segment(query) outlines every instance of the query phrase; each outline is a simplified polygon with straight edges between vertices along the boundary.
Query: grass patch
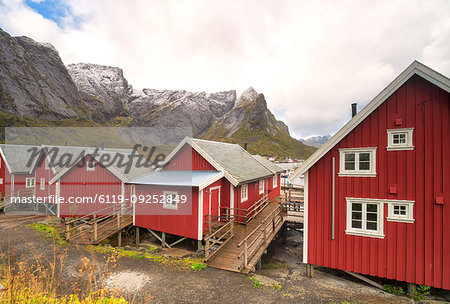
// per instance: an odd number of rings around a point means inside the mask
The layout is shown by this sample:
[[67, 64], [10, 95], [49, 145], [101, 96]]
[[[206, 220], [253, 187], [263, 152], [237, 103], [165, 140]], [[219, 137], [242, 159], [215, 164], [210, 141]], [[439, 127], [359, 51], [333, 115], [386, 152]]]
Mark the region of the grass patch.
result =
[[290, 267], [288, 265], [284, 264], [273, 263], [269, 263], [267, 264], [263, 264], [262, 267], [264, 269], [289, 269]]
[[26, 226], [39, 232], [46, 238], [50, 238], [54, 240], [54, 242], [61, 246], [65, 246], [68, 245], [67, 241], [62, 237], [60, 232], [58, 228], [56, 226], [48, 224], [38, 223], [33, 223]]
[[[166, 257], [152, 253], [136, 251], [134, 250], [127, 250], [120, 248], [109, 247], [103, 246], [98, 246], [90, 245], [85, 248], [90, 252], [106, 254], [116, 254], [120, 258], [124, 257], [128, 258], [141, 259], [146, 259], [156, 263], [182, 270], [195, 271], [201, 271], [207, 267], [203, 262], [202, 258], [186, 258], [178, 259]], [[154, 250], [156, 252], [156, 246]]]

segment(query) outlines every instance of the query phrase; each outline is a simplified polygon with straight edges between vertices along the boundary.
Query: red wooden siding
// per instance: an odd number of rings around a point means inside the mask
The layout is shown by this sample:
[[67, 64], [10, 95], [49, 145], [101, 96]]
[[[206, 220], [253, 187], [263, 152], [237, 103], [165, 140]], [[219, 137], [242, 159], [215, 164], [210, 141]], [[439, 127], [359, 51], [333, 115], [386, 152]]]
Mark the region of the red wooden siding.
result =
[[[26, 192], [34, 190], [34, 188], [26, 188], [26, 178], [33, 178], [36, 176], [33, 174], [13, 174], [14, 176], [14, 186], [13, 184], [14, 193], [18, 194], [17, 191], [27, 190]], [[10, 193], [11, 189], [12, 177], [11, 175], [7, 173], [6, 176], [8, 186], [9, 184], [9, 189], [5, 189], [7, 190], [5, 191]]]
[[185, 144], [170, 161], [164, 168], [166, 170], [203, 170], [217, 170], [213, 166], [200, 155], [196, 150], [192, 149], [189, 144]]
[[[450, 221], [450, 108], [450, 94], [419, 77], [413, 76], [311, 168], [308, 174], [308, 263], [322, 266], [442, 288], [450, 290], [450, 230], [447, 225]], [[414, 223], [406, 223], [386, 221], [388, 204], [384, 204], [384, 239], [349, 235], [345, 234], [346, 224], [346, 197], [407, 200], [414, 200]], [[376, 156], [376, 177], [339, 177], [339, 148], [352, 148], [355, 147], [377, 147]], [[387, 151], [387, 129], [414, 127], [413, 137], [414, 151]], [[335, 167], [336, 191], [335, 239], [331, 240], [332, 226], [332, 216], [331, 212], [332, 157], [336, 159]], [[436, 196], [444, 196], [444, 205], [435, 204]], [[397, 195], [389, 194], [389, 187], [395, 185], [397, 189]], [[400, 127], [393, 124], [396, 118], [401, 118], [403, 123]]]
[[[36, 179], [35, 180], [35, 195], [36, 197], [45, 198], [45, 197], [50, 198], [50, 195], [55, 195], [55, 192], [56, 184], [54, 183], [50, 185], [49, 182], [54, 176], [53, 170], [49, 168], [50, 169], [45, 169], [45, 158], [42, 152], [41, 155], [38, 160], [36, 165], [35, 172]], [[45, 189], [41, 191], [40, 185], [41, 187], [41, 178], [45, 179]]]
[[161, 203], [151, 204], [136, 204], [135, 211], [135, 226], [141, 227], [163, 232], [194, 239], [198, 239], [198, 189], [196, 188], [184, 187], [180, 192], [180, 187], [145, 185], [135, 185], [135, 193], [138, 198], [141, 195], [162, 195], [164, 191], [177, 191], [180, 195], [184, 194], [191, 198], [191, 201], [186, 203], [186, 205], [179, 204], [179, 207], [183, 207], [192, 208], [192, 213], [184, 215], [162, 215], [161, 213], [167, 214], [170, 210], [164, 209], [164, 211]]
[[2, 181], [0, 184], [0, 197], [4, 195], [6, 190], [6, 176], [5, 174], [7, 171], [6, 165], [4, 161], [2, 156], [0, 156], [0, 178]]
[[[78, 215], [85, 215], [107, 208], [113, 203], [119, 203], [118, 196], [122, 194], [122, 182], [107, 169], [95, 161], [95, 171], [86, 171], [87, 162], [94, 160], [87, 155], [86, 161], [82, 167], [75, 166], [60, 178], [60, 197], [64, 199], [64, 203], [60, 205], [60, 216], [63, 217], [73, 216], [74, 213]], [[69, 203], [68, 198], [92, 198], [92, 203]], [[99, 201], [101, 198], [107, 200], [109, 195], [109, 203]]]
[[220, 187], [220, 204], [219, 202], [220, 210], [220, 214], [223, 215], [226, 211], [226, 207], [230, 207], [230, 186], [233, 187], [229, 182], [229, 181], [224, 178], [222, 178], [209, 186], [202, 190], [203, 192], [203, 211], [204, 219], [203, 217], [204, 223], [204, 232], [209, 227], [207, 222], [209, 217], [205, 217], [210, 214], [209, 209], [209, 201], [210, 189], [213, 188]]

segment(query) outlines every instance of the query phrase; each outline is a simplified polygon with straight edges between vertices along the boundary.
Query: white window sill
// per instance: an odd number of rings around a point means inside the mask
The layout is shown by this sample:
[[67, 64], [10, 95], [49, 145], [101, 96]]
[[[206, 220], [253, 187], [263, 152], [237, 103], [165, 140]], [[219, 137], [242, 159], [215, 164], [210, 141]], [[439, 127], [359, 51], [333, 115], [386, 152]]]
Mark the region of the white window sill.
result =
[[414, 146], [396, 146], [398, 147], [393, 146], [391, 147], [386, 147], [387, 151], [391, 151], [408, 150], [414, 150]]
[[402, 218], [391, 217], [387, 217], [386, 219], [387, 221], [396, 222], [397, 222], [414, 223], [415, 221], [414, 219]]
[[338, 173], [338, 176], [343, 177], [376, 177], [376, 173], [348, 173], [342, 172], [344, 173]]
[[174, 210], [178, 210], [178, 207], [176, 206], [172, 206], [163, 204], [163, 208], [166, 209]]
[[345, 233], [348, 235], [362, 236], [369, 237], [380, 238], [384, 239], [385, 235], [383, 234], [376, 234], [364, 232], [356, 231], [350, 231], [346, 230]]

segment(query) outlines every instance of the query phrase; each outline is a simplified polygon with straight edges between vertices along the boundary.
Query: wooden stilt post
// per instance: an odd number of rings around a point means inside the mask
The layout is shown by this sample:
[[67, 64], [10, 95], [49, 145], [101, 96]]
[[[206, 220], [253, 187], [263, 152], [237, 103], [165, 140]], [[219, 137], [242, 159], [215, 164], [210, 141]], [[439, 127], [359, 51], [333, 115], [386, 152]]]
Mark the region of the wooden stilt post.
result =
[[140, 232], [139, 227], [135, 227], [135, 242], [137, 246], [140, 242]]
[[197, 245], [199, 251], [202, 247], [202, 240], [198, 240]]
[[165, 236], [166, 238], [165, 232], [162, 232], [162, 239], [161, 237], [162, 243], [162, 248], [166, 247], [165, 246], [165, 242], [166, 244], [165, 240]]
[[282, 244], [285, 244], [286, 243], [287, 235], [287, 227], [286, 223], [284, 223], [281, 230], [282, 242]]
[[118, 235], [118, 247], [121, 247], [122, 243], [122, 232], [123, 231], [119, 230]]
[[314, 277], [314, 268], [312, 264], [306, 264], [306, 271], [307, 277], [312, 278]]
[[96, 214], [95, 212], [93, 216], [94, 224], [94, 241], [97, 242], [98, 236], [98, 228]]
[[414, 283], [407, 283], [407, 296], [409, 297], [413, 297], [416, 290], [416, 284]]

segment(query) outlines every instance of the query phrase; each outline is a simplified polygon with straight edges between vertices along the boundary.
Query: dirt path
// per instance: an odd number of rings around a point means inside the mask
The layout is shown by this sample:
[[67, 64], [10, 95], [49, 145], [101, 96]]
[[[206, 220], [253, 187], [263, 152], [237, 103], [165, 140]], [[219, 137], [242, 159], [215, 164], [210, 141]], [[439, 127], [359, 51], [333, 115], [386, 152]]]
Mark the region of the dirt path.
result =
[[[104, 280], [109, 287], [128, 289], [139, 303], [147, 302], [150, 294], [152, 303], [340, 303], [344, 302], [355, 303], [412, 303], [408, 298], [393, 296], [384, 292], [353, 281], [343, 280], [332, 274], [317, 270], [314, 280], [304, 277], [304, 266], [300, 264], [301, 258], [301, 243], [294, 239], [289, 238], [287, 248], [276, 242], [272, 248], [272, 257], [268, 267], [273, 269], [262, 269], [248, 276], [209, 268], [198, 272], [180, 270], [172, 267], [159, 264], [146, 259], [121, 258], [114, 262], [115, 266]], [[63, 261], [60, 289], [62, 293], [72, 293], [74, 288], [82, 289], [83, 269], [92, 268], [99, 274], [103, 273], [103, 269], [108, 265], [108, 255], [91, 253], [81, 246], [53, 246], [51, 239], [45, 239], [38, 232], [28, 229], [25, 224], [36, 220], [27, 218], [22, 220], [13, 221], [14, 224], [0, 226], [0, 235], [1, 263], [5, 263], [8, 256], [13, 256], [16, 261], [27, 261], [31, 263], [38, 259], [50, 262], [56, 256]], [[270, 285], [280, 284], [275, 287], [262, 286], [254, 287], [250, 277], [254, 276], [260, 282]], [[2, 224], [3, 214], [0, 220]]]

